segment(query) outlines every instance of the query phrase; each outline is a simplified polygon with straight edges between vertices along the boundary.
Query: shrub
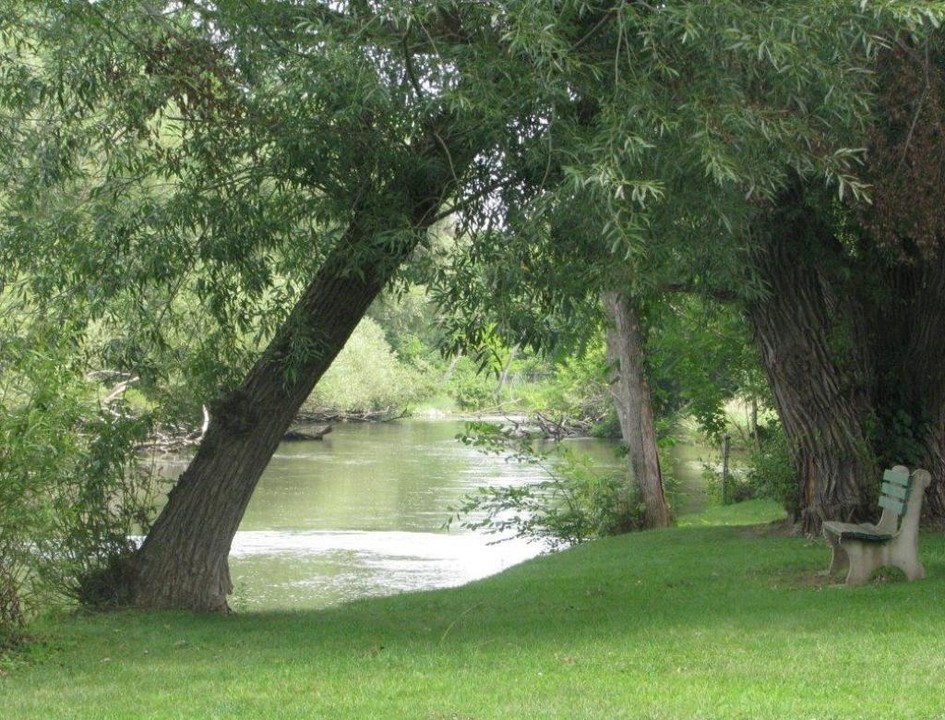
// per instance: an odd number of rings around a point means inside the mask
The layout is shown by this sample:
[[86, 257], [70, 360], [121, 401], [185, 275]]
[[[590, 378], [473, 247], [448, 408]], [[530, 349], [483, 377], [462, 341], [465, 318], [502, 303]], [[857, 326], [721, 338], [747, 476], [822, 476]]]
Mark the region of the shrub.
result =
[[431, 393], [433, 388], [428, 375], [400, 361], [386, 340], [382, 328], [372, 319], [364, 318], [305, 404], [306, 409], [326, 409], [354, 412], [368, 412], [405, 407]]
[[154, 495], [154, 479], [138, 468], [133, 448], [147, 434], [147, 422], [129, 416], [118, 401], [106, 406], [97, 400], [98, 388], [64, 360], [63, 343], [68, 343], [68, 329], [33, 330], [39, 333], [27, 338], [7, 338], [0, 352], [4, 383], [0, 387], [0, 646], [15, 644], [29, 616], [40, 606], [71, 600], [89, 600], [83, 588], [104, 569], [116, 565], [132, 551], [131, 534], [146, 529]]
[[462, 356], [454, 360], [447, 382], [447, 392], [461, 411], [477, 411], [496, 407], [497, 403], [496, 391], [497, 385], [497, 379], [495, 374], [484, 369], [480, 371], [475, 362], [470, 357]]
[[745, 468], [729, 468], [729, 474], [723, 493], [723, 476], [720, 463], [702, 462], [702, 478], [706, 488], [706, 494], [714, 502], [720, 504], [732, 504], [768, 496], [761, 493], [758, 488], [750, 482]]
[[771, 423], [761, 435], [762, 439], [760, 447], [752, 451], [750, 458], [750, 467], [747, 474], [747, 483], [754, 491], [757, 496], [775, 500], [786, 510], [790, 517], [797, 517], [800, 507], [799, 487], [791, 459], [786, 436], [778, 423]]
[[601, 337], [595, 342], [590, 343], [579, 353], [548, 366], [547, 371], [541, 382], [534, 385], [523, 398], [529, 406], [554, 415], [570, 417], [588, 427], [594, 437], [620, 438], [620, 431], [611, 393], [613, 369], [606, 356], [606, 347]]
[[550, 451], [538, 451], [531, 439], [514, 437], [509, 430], [488, 423], [470, 423], [461, 440], [490, 454], [507, 454], [511, 460], [541, 467], [549, 477], [546, 481], [516, 486], [487, 486], [465, 496], [458, 507], [450, 508], [451, 515], [447, 523], [457, 522], [464, 528], [502, 535], [496, 542], [516, 538], [543, 542], [549, 550], [585, 542], [594, 538], [628, 532], [642, 527], [642, 507], [623, 473], [602, 474], [594, 469], [589, 458], [572, 452], [556, 443]]

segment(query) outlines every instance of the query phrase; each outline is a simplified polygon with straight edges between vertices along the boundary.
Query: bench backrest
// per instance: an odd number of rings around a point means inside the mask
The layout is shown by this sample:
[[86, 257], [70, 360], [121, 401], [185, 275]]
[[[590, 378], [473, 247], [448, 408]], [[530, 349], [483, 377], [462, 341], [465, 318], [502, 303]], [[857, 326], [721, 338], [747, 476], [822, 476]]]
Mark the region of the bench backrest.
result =
[[882, 515], [876, 526], [881, 532], [895, 535], [899, 530], [899, 520], [906, 512], [912, 486], [912, 477], [905, 466], [896, 466], [884, 472], [879, 504], [883, 509]]

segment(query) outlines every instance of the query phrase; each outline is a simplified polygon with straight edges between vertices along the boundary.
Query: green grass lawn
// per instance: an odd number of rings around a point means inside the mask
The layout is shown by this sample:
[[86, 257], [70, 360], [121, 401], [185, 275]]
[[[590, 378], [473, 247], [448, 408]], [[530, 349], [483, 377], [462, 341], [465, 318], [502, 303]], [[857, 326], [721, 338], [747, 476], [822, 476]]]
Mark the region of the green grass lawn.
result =
[[[733, 718], [826, 719], [945, 718], [945, 536], [923, 535], [922, 552], [929, 578], [916, 584], [883, 578], [862, 589], [825, 584], [815, 573], [828, 565], [826, 544], [781, 536], [760, 526], [704, 526], [688, 520], [686, 526], [604, 540], [528, 562], [499, 575], [461, 588], [364, 601], [324, 611], [209, 617], [178, 613], [125, 612], [47, 620], [37, 628], [43, 641], [10, 665], [0, 684], [0, 719], [61, 718], [416, 718], [433, 720], [535, 718]], [[720, 509], [716, 521], [765, 518], [764, 506], [748, 505], [742, 509]]]

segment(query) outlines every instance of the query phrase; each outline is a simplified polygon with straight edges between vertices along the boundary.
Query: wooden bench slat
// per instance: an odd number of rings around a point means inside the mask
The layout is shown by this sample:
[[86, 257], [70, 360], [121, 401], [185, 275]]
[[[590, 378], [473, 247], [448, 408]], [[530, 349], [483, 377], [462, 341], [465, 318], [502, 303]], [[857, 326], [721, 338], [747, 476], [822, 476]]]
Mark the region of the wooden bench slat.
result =
[[886, 482], [884, 482], [881, 487], [882, 494], [889, 496], [903, 500], [903, 501], [908, 500], [910, 488], [897, 485]]
[[889, 509], [899, 515], [903, 515], [905, 513], [906, 503], [898, 499], [886, 496], [881, 496], [879, 500], [879, 504], [881, 507]]
[[883, 479], [884, 481], [905, 487], [908, 487], [911, 481], [910, 475], [906, 472], [898, 471], [893, 469], [889, 469], [884, 472]]

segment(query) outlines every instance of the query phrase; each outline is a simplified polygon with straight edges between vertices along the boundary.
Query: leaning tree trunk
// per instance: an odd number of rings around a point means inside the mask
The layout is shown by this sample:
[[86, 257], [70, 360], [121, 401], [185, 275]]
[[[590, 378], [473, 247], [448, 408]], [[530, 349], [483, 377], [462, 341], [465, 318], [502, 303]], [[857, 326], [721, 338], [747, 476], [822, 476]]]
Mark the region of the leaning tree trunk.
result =
[[858, 311], [855, 296], [845, 293], [831, 271], [843, 258], [827, 228], [818, 226], [815, 212], [805, 207], [801, 198], [791, 196], [771, 223], [763, 247], [757, 250], [757, 271], [769, 288], [765, 296], [749, 305], [749, 318], [788, 441], [798, 481], [797, 519], [806, 533], [817, 534], [824, 519], [865, 520], [874, 507], [878, 479], [876, 459], [867, 434], [873, 423], [872, 388], [874, 383], [862, 313]]
[[612, 391], [624, 441], [628, 451], [628, 460], [633, 477], [639, 488], [645, 510], [644, 525], [649, 528], [667, 527], [672, 523], [663, 488], [654, 418], [649, 387], [645, 373], [643, 337], [638, 310], [627, 296], [619, 292], [608, 292], [601, 299], [611, 322], [607, 335], [608, 354], [616, 367], [616, 376]]
[[[390, 227], [377, 227], [369, 210], [356, 213], [342, 241], [322, 266], [265, 352], [239, 387], [218, 400], [212, 407], [210, 426], [195, 456], [168, 497], [168, 502], [133, 560], [130, 594], [133, 602], [141, 607], [228, 611], [227, 596], [232, 590], [228, 561], [231, 543], [258, 480], [304, 400], [335, 358], [375, 297], [405, 259], [433, 219], [434, 212], [453, 181], [452, 169], [427, 157], [422, 175], [414, 175], [404, 194], [389, 193], [388, 202], [400, 202], [410, 225], [396, 242], [387, 232], [381, 241], [377, 235]], [[438, 156], [439, 144], [431, 144]]]

